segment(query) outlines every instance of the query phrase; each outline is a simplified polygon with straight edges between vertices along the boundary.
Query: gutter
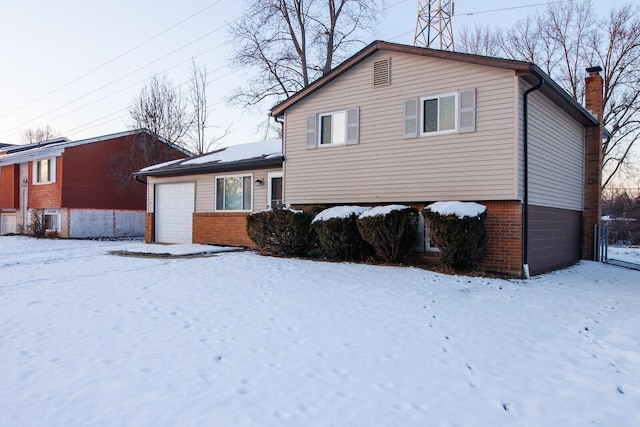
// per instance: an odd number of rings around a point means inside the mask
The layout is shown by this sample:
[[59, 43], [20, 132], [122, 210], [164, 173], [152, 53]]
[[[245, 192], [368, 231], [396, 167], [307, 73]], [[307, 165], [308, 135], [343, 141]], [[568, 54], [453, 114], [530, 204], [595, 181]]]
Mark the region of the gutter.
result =
[[523, 275], [526, 279], [530, 279], [530, 274], [528, 262], [528, 215], [529, 211], [528, 196], [528, 98], [529, 94], [541, 88], [545, 82], [541, 75], [539, 78], [539, 83], [525, 91], [523, 97], [523, 112], [524, 116], [523, 135], [524, 163], [524, 187], [523, 210], [523, 226], [522, 263], [523, 261], [522, 269]]

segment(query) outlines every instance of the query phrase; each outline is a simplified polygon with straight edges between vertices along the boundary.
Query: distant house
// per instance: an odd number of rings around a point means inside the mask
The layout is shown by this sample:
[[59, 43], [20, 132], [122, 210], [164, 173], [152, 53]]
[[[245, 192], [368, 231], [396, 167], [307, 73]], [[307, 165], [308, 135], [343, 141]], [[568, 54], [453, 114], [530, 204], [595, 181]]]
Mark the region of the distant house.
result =
[[251, 212], [282, 204], [283, 180], [283, 161], [281, 139], [235, 145], [193, 158], [187, 158], [145, 168], [134, 174], [139, 179], [147, 179], [147, 211], [145, 237], [146, 242], [175, 243], [200, 243], [239, 246], [255, 246], [246, 233], [246, 218]]
[[143, 166], [155, 163], [163, 159], [173, 159], [189, 155], [187, 151], [165, 141], [152, 142], [151, 135], [145, 131], [130, 131], [121, 133], [76, 141], [60, 138], [35, 144], [0, 147], [0, 234], [27, 233], [35, 213], [43, 216], [46, 230], [61, 237], [76, 238], [142, 236], [144, 231], [145, 185], [133, 181], [131, 173]]
[[[477, 202], [486, 206], [489, 243], [484, 269], [519, 275], [528, 269], [534, 274], [562, 267], [591, 256], [593, 248], [593, 228], [600, 216], [599, 200], [602, 130], [602, 79], [594, 67], [587, 78], [586, 109], [574, 100], [537, 66], [532, 63], [435, 50], [376, 41], [348, 59], [326, 75], [273, 108], [270, 115], [284, 123], [284, 201], [292, 206], [357, 204], [374, 205], [397, 203], [412, 205], [420, 209], [431, 202], [455, 200]], [[428, 224], [425, 224], [423, 252], [430, 253]]]

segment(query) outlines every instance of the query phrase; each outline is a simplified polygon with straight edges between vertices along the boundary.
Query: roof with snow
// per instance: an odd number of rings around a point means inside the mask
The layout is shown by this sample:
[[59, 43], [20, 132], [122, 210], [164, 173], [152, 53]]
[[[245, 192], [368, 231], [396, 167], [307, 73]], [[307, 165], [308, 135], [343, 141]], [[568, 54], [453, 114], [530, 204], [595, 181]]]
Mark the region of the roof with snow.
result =
[[[75, 141], [72, 141], [63, 137], [32, 144], [20, 145], [5, 147], [0, 149], [0, 166], [27, 162], [45, 158], [58, 156], [63, 153], [66, 148], [110, 140], [140, 133], [151, 134], [146, 130], [133, 130], [129, 131]], [[167, 144], [189, 156], [190, 152], [179, 146], [160, 138], [161, 141]]]
[[244, 169], [262, 169], [272, 167], [281, 167], [284, 159], [282, 152], [282, 142], [280, 138], [270, 140], [229, 146], [194, 158], [187, 158], [163, 163], [147, 167], [134, 174], [138, 176], [160, 176], [185, 175], [215, 172], [226, 172]]

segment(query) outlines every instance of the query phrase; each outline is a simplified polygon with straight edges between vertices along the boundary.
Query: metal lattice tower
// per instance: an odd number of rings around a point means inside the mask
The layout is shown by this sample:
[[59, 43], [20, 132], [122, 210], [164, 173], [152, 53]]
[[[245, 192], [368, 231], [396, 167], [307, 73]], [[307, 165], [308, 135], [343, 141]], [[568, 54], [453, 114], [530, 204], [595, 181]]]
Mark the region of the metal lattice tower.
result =
[[427, 47], [436, 49], [453, 51], [454, 47], [453, 32], [451, 20], [454, 13], [454, 4], [453, 0], [418, 0], [418, 15], [414, 39], [414, 46]]

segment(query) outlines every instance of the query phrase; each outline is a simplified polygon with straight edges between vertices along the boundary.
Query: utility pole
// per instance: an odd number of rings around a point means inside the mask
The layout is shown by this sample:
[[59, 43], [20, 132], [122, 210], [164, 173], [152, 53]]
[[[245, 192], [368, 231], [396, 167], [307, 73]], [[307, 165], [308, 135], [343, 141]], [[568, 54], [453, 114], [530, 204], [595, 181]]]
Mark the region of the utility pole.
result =
[[414, 41], [414, 46], [427, 47], [436, 49], [453, 51], [454, 47], [453, 32], [451, 19], [454, 14], [454, 4], [453, 0], [418, 0], [418, 13]]

